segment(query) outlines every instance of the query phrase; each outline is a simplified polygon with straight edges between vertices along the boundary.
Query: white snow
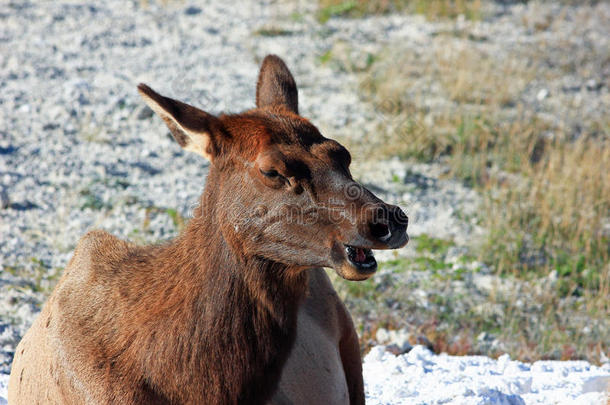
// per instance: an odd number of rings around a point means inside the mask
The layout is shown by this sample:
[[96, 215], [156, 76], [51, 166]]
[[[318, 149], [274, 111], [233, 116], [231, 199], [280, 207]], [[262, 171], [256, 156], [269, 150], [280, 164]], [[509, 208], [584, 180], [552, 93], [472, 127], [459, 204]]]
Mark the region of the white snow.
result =
[[[496, 360], [483, 356], [450, 356], [446, 354], [436, 355], [423, 346], [416, 346], [404, 355], [396, 356], [386, 351], [383, 346], [375, 346], [364, 359], [364, 374], [367, 404], [374, 405], [424, 404], [429, 405], [436, 404], [485, 405], [489, 404], [506, 405], [537, 404], [604, 405], [610, 401], [610, 362], [598, 367], [583, 361], [539, 361], [532, 364], [511, 360], [507, 354]], [[0, 373], [0, 405], [6, 405], [8, 375]]]
[[372, 349], [364, 359], [364, 376], [366, 388], [367, 405], [400, 404], [510, 404], [558, 404], [599, 405], [607, 403], [610, 384], [610, 362], [599, 368], [583, 361], [540, 361], [530, 364], [511, 360], [508, 355], [503, 355], [497, 360], [482, 356], [450, 356], [446, 354], [436, 355], [423, 346], [416, 346], [404, 355], [396, 356], [386, 351], [382, 345]]

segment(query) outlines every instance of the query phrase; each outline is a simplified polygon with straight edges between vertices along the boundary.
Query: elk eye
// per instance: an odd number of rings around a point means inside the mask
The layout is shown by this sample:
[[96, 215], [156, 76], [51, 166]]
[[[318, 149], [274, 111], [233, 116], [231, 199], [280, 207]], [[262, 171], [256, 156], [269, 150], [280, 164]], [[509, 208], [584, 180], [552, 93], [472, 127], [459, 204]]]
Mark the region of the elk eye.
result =
[[278, 172], [277, 171], [273, 169], [266, 171], [260, 169], [261, 174], [262, 174], [266, 177], [271, 178], [275, 178], [279, 176], [280, 176]]

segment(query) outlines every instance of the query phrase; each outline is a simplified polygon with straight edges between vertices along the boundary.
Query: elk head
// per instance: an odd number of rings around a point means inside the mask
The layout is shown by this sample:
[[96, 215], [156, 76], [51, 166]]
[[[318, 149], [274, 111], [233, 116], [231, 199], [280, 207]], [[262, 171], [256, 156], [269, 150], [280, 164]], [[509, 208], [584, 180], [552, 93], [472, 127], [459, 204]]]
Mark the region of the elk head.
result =
[[296, 271], [317, 266], [334, 268], [340, 276], [350, 280], [363, 280], [371, 276], [378, 267], [371, 249], [390, 249], [402, 247], [407, 243], [407, 217], [399, 207], [387, 204], [353, 179], [349, 167], [351, 159], [350, 153], [336, 141], [324, 137], [313, 124], [298, 114], [298, 94], [294, 78], [282, 60], [278, 56], [270, 55], [263, 60], [256, 89], [256, 108], [239, 114], [215, 116], [189, 105], [160, 95], [142, 83], [138, 88], [145, 101], [166, 123], [175, 139], [184, 149], [198, 153], [211, 161], [202, 207], [198, 215], [214, 215], [224, 238], [235, 254], [241, 257], [255, 256], [285, 264]]

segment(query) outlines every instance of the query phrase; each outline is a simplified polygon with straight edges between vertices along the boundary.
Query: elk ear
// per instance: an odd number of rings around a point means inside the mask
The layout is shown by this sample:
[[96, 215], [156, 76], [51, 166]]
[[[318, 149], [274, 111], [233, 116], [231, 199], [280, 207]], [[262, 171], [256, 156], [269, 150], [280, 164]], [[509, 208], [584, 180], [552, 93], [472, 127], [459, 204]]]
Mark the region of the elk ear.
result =
[[164, 120], [173, 136], [183, 149], [197, 153], [210, 160], [214, 158], [220, 149], [218, 144], [223, 133], [223, 128], [222, 124], [218, 118], [197, 108], [176, 100], [162, 96], [146, 85], [142, 83], [138, 85], [138, 90], [140, 94], [149, 107], [154, 111]]
[[260, 108], [273, 105], [283, 105], [293, 112], [298, 114], [298, 93], [295, 81], [291, 73], [282, 59], [275, 55], [267, 55], [263, 60], [257, 83], [256, 98], [256, 105]]

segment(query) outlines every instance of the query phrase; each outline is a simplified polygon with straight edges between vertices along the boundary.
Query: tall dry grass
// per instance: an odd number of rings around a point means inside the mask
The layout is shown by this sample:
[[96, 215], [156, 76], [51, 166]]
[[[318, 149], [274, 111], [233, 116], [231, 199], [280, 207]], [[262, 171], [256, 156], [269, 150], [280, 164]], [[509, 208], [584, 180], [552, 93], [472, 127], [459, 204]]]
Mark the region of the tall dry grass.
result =
[[318, 18], [321, 22], [326, 22], [330, 17], [337, 16], [360, 17], [365, 15], [376, 14], [384, 14], [403, 11], [425, 15], [428, 19], [433, 20], [444, 18], [454, 18], [459, 15], [463, 15], [467, 18], [473, 20], [481, 18], [481, 0], [319, 0], [318, 5], [319, 5]]
[[[474, 349], [472, 331], [490, 330], [505, 343], [505, 349], [523, 360], [545, 358], [584, 358], [596, 362], [607, 348], [608, 333], [603, 331], [610, 313], [610, 120], [602, 114], [593, 119], [584, 118], [572, 126], [550, 120], [547, 114], [537, 114], [525, 94], [533, 80], [539, 82], [562, 73], [540, 69], [535, 53], [500, 58], [459, 40], [438, 38], [431, 53], [398, 52], [399, 46], [380, 54], [361, 82], [362, 97], [370, 102], [378, 114], [379, 124], [364, 145], [351, 145], [364, 154], [396, 156], [424, 161], [442, 161], [448, 166], [450, 176], [459, 179], [479, 190], [484, 197], [478, 220], [488, 233], [481, 244], [473, 246], [483, 260], [501, 275], [544, 286], [541, 291], [525, 293], [533, 300], [532, 305], [521, 306], [522, 293], [515, 293], [515, 297], [490, 297], [490, 304], [503, 307], [503, 316], [493, 320], [485, 316], [453, 317], [427, 337], [443, 350], [459, 351]], [[464, 345], [452, 349], [450, 336], [462, 336]], [[539, 55], [545, 61], [553, 56]], [[447, 315], [439, 312], [440, 319]]]
[[[559, 31], [526, 44], [512, 43], [498, 46], [502, 41], [465, 29], [440, 29], [425, 48], [401, 44], [390, 45], [375, 55], [362, 54], [363, 63], [354, 60], [359, 52], [334, 47], [325, 54], [325, 64], [359, 75], [361, 96], [375, 111], [374, 123], [361, 140], [344, 139], [356, 156], [378, 159], [382, 156], [446, 163], [449, 175], [479, 190], [484, 199], [477, 220], [487, 231], [485, 239], [472, 246], [479, 256], [503, 278], [521, 286], [512, 294], [491, 294], [484, 307], [499, 308], [497, 315], [450, 311], [468, 303], [468, 298], [439, 293], [439, 308], [408, 307], [405, 313], [417, 312], [421, 318], [439, 320], [423, 332], [439, 349], [455, 353], [476, 352], [478, 334], [485, 330], [505, 342], [504, 350], [523, 360], [585, 358], [596, 363], [608, 348], [608, 322], [610, 311], [610, 119], [603, 111], [592, 110], [586, 97], [596, 97], [598, 109], [604, 107], [603, 94], [562, 91], [562, 79], [570, 77], [585, 82], [609, 64], [610, 53], [600, 47], [584, 48], [561, 32], [577, 25], [587, 26], [591, 11], [584, 7], [544, 17], [545, 25], [534, 27], [536, 31]], [[348, 290], [345, 296], [352, 312], [369, 314], [360, 308], [358, 296], [364, 293], [367, 301], [387, 300], [407, 306], [412, 288], [401, 285], [380, 292], [381, 282], [357, 293]], [[372, 12], [365, 7], [389, 5], [383, 12], [393, 11], [393, 1], [330, 2], [320, 5], [343, 4], [338, 14], [356, 16]], [[407, 326], [404, 322], [380, 311], [370, 323]], [[417, 268], [417, 260], [399, 264], [394, 271]], [[448, 16], [446, 12], [435, 12], [431, 19]], [[524, 18], [538, 17], [533, 7]], [[401, 4], [417, 5], [418, 1], [406, 1]], [[462, 3], [482, 7], [486, 3]], [[524, 20], [523, 24], [529, 28], [533, 23]], [[551, 91], [539, 95], [540, 88]], [[428, 267], [431, 278], [435, 269]]]
[[610, 221], [610, 149], [607, 140], [594, 140], [584, 137], [572, 142], [558, 140], [544, 141], [539, 163], [528, 162], [527, 150], [521, 155], [523, 163], [518, 172], [519, 176], [516, 180], [508, 182], [493, 176], [481, 186], [487, 188], [488, 197], [482, 222], [490, 231], [490, 236], [485, 248], [487, 258], [502, 272], [518, 273], [531, 270], [555, 270], [562, 279], [561, 293], [565, 295], [574, 293], [583, 294], [589, 293], [600, 298], [601, 309], [608, 309], [608, 298], [610, 294], [610, 237], [608, 228]]
[[[377, 131], [381, 135], [371, 150], [425, 161], [442, 160], [448, 164], [451, 174], [484, 192], [486, 203], [479, 220], [489, 231], [488, 241], [481, 249], [482, 257], [501, 272], [524, 275], [531, 270], [541, 274], [555, 271], [567, 281], [561, 293], [583, 293], [584, 288], [608, 296], [610, 249], [610, 121], [582, 122], [580, 133], [574, 134], [567, 128], [539, 117], [523, 104], [523, 94], [529, 83], [541, 76], [531, 59], [515, 57], [498, 58], [464, 42], [439, 40], [435, 49], [427, 58], [407, 52], [398, 57], [396, 50], [380, 56], [379, 60], [363, 78], [361, 88], [365, 97], [382, 116]], [[441, 107], [428, 104], [426, 98], [442, 97], [450, 101]]]
[[[485, 5], [494, 1], [490, 0], [318, 0], [318, 11], [317, 16], [320, 22], [325, 22], [333, 16], [352, 17], [361, 17], [366, 15], [385, 14], [396, 12], [404, 12], [422, 14], [429, 20], [453, 19], [461, 15], [470, 20], [479, 20], [483, 18]], [[538, 2], [543, 1], [551, 1], [558, 2], [564, 5], [593, 5], [605, 0], [533, 0]], [[506, 0], [502, 3], [528, 3], [532, 0]]]

